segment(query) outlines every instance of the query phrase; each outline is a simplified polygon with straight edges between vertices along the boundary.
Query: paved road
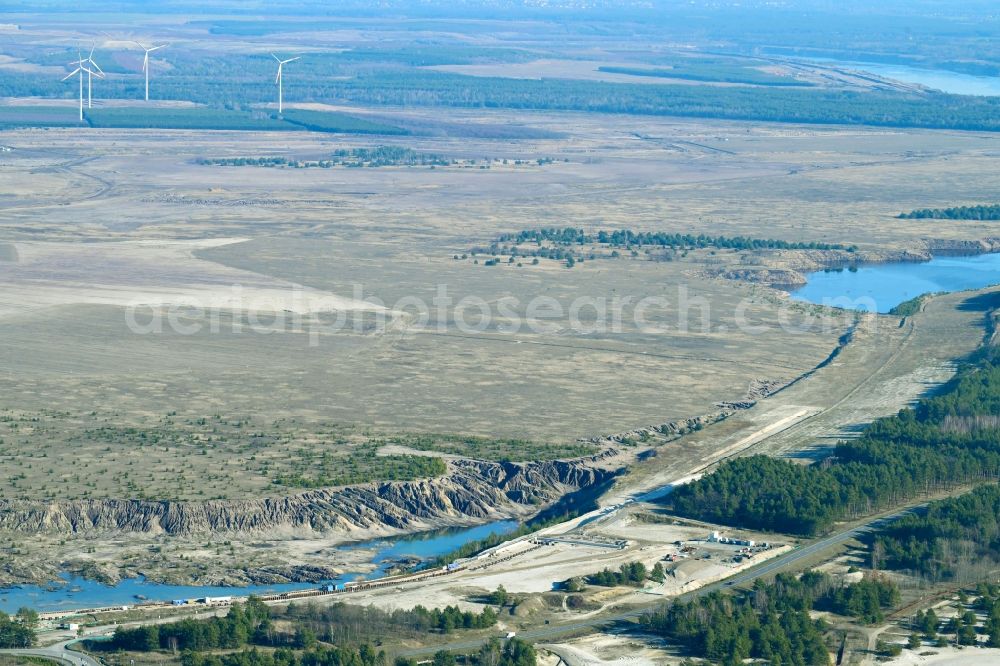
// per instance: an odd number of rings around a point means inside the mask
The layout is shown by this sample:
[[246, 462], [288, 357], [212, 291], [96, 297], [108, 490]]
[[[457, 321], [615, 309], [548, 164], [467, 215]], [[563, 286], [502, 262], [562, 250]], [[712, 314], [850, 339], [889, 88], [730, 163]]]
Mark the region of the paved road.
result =
[[74, 639], [49, 646], [20, 650], [22, 649], [0, 650], [1, 654], [9, 654], [42, 657], [54, 660], [64, 664], [75, 666], [101, 666], [97, 660], [85, 654], [79, 653], [68, 649], [69, 645], [75, 643], [78, 639]]
[[[791, 567], [820, 553], [879, 528], [927, 504], [920, 504], [886, 515], [877, 516], [865, 523], [822, 538], [726, 579], [670, 599], [686, 601], [698, 598], [727, 587], [739, 586]], [[548, 640], [578, 632], [585, 629], [593, 629], [638, 618], [665, 602], [659, 601], [628, 611], [567, 624], [547, 625], [517, 633], [518, 637], [530, 641]], [[429, 655], [439, 650], [460, 651], [474, 651], [488, 640], [480, 638], [403, 651], [399, 655], [412, 657]]]

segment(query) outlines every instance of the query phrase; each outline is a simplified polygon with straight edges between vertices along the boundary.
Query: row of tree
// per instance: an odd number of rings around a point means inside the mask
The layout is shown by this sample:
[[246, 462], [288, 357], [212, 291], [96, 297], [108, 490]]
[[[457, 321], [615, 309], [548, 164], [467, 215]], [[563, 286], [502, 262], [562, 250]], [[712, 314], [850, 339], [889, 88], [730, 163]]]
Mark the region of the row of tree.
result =
[[384, 651], [377, 651], [368, 644], [357, 647], [318, 647], [302, 652], [297, 652], [285, 647], [274, 651], [261, 651], [256, 648], [225, 654], [208, 654], [190, 651], [181, 654], [181, 666], [387, 666], [387, 659]]
[[376, 640], [385, 635], [417, 635], [435, 632], [446, 634], [458, 630], [484, 629], [494, 626], [498, 619], [496, 611], [488, 607], [478, 613], [460, 610], [457, 606], [429, 609], [419, 605], [409, 610], [399, 609], [388, 611], [373, 607], [350, 605], [341, 602], [332, 605], [298, 604], [290, 605], [284, 613], [284, 619], [290, 620], [296, 626], [312, 632], [322, 641], [333, 643], [357, 642], [361, 640]]
[[[272, 652], [263, 652], [256, 648], [225, 654], [206, 654], [195, 652], [184, 652], [181, 657], [181, 666], [388, 666], [388, 661], [385, 652], [374, 648], [367, 643], [357, 647], [319, 646], [299, 653], [287, 648], [280, 648]], [[478, 666], [537, 666], [537, 653], [531, 645], [515, 637], [502, 643], [494, 638], [483, 645], [477, 653], [464, 659], [462, 663]], [[413, 658], [399, 657], [394, 661], [394, 666], [415, 666], [429, 663], [433, 666], [456, 666], [457, 658], [449, 652], [443, 650], [436, 653], [430, 662]]]
[[[604, 244], [616, 247], [641, 247], [646, 246], [676, 248], [711, 248], [744, 250], [767, 249], [790, 249], [823, 250], [846, 249], [853, 252], [854, 247], [816, 242], [795, 242], [773, 239], [761, 239], [742, 236], [731, 237], [659, 232], [640, 232], [629, 230], [599, 231], [591, 235], [582, 229], [567, 228], [544, 228], [523, 230], [519, 232], [501, 234], [491, 249], [503, 243], [521, 244], [526, 243], [540, 244], [546, 242], [561, 245]], [[509, 247], [506, 253], [513, 251]]]
[[[256, 648], [225, 654], [207, 654], [196, 652], [184, 652], [181, 657], [181, 666], [388, 666], [385, 651], [377, 650], [367, 643], [357, 647], [329, 646], [318, 646], [300, 653], [283, 647], [270, 652], [261, 651]], [[530, 644], [515, 638], [502, 643], [496, 639], [489, 641], [474, 655], [462, 663], [480, 666], [536, 666], [537, 654]], [[446, 651], [438, 651], [430, 663], [434, 666], [455, 666], [457, 662], [455, 656]], [[395, 660], [395, 666], [415, 666], [429, 662], [400, 657]]]
[[908, 213], [901, 213], [897, 218], [902, 219], [931, 219], [964, 220], [995, 221], [1000, 220], [1000, 204], [984, 205], [953, 207], [941, 209], [933, 209], [927, 208], [914, 210]]
[[409, 610], [386, 611], [372, 607], [353, 606], [342, 603], [325, 606], [310, 604], [291, 604], [282, 610], [273, 610], [252, 596], [246, 603], [234, 605], [226, 616], [203, 619], [187, 619], [165, 624], [118, 628], [111, 640], [97, 646], [102, 649], [141, 652], [163, 650], [199, 652], [238, 649], [254, 646], [311, 649], [320, 641], [336, 645], [361, 647], [389, 635], [418, 637], [432, 632], [446, 634], [459, 629], [481, 629], [494, 626], [498, 620], [496, 610], [488, 607], [479, 613], [461, 610], [455, 606], [432, 610], [419, 606]]
[[[479, 651], [469, 659], [465, 659], [462, 663], [480, 666], [535, 666], [537, 662], [537, 654], [533, 646], [522, 640], [515, 638], [502, 642], [498, 639], [493, 638], [481, 647]], [[455, 666], [457, 662], [455, 656], [446, 651], [440, 651], [435, 654], [432, 662], [432, 666]], [[428, 663], [409, 658], [397, 658], [394, 666], [415, 666]]]

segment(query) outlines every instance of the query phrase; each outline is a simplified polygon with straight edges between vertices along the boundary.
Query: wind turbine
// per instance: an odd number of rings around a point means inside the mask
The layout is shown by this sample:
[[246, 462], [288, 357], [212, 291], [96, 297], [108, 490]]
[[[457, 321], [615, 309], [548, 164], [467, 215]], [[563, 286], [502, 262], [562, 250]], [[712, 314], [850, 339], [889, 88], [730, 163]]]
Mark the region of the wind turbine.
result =
[[279, 115], [283, 112], [283, 65], [296, 60], [300, 59], [300, 57], [294, 57], [286, 60], [282, 60], [272, 53], [271, 54], [272, 56], [278, 63], [277, 75], [275, 81], [278, 86]]
[[[104, 78], [104, 72], [97, 63], [93, 60], [93, 56], [96, 45], [94, 43], [87, 59], [83, 59], [81, 54], [78, 61], [70, 62], [69, 65], [75, 65], [78, 67], [82, 67], [86, 66], [87, 75], [87, 107], [92, 108], [92, 76], [97, 74], [100, 78]], [[91, 71], [91, 66], [95, 71]]]
[[149, 54], [154, 51], [169, 46], [169, 44], [165, 44], [148, 48], [137, 42], [133, 42], [145, 51], [144, 59], [142, 68], [145, 74], [145, 101], [149, 101]]
[[82, 53], [78, 53], [78, 62], [69, 64], [76, 64], [77, 68], [61, 80], [65, 81], [76, 75], [79, 75], [79, 119], [82, 123], [84, 119], [83, 112], [83, 76], [86, 71], [88, 78], [95, 75], [99, 78], [104, 78], [103, 74], [91, 70], [86, 64], [89, 61], [82, 58]]

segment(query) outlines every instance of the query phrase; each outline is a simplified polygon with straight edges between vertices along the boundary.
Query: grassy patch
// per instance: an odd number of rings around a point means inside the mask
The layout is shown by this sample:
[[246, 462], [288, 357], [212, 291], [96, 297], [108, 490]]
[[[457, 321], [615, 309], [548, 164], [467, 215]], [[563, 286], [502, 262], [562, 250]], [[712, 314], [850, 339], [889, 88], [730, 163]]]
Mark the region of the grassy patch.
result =
[[0, 654], [0, 666], [54, 666], [60, 662], [41, 657], [9, 654]]
[[319, 488], [364, 483], [370, 481], [405, 481], [420, 478], [430, 478], [442, 476], [447, 472], [447, 466], [441, 458], [409, 455], [399, 455], [377, 456], [375, 446], [359, 446], [347, 455], [338, 455], [325, 451], [316, 456], [309, 451], [299, 450], [297, 468], [304, 471], [274, 478], [273, 484], [296, 488]]
[[564, 458], [575, 458], [593, 454], [598, 451], [593, 445], [578, 443], [553, 444], [520, 439], [501, 439], [443, 434], [428, 434], [424, 435], [406, 435], [387, 438], [384, 443], [397, 444], [418, 450], [439, 452], [482, 460], [505, 461], [550, 460]]

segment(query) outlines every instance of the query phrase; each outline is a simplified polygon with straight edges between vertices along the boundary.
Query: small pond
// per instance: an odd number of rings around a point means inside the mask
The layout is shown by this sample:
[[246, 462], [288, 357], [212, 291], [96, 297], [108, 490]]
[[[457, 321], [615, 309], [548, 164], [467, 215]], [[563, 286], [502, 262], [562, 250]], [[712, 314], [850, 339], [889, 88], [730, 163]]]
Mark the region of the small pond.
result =
[[973, 256], [949, 256], [935, 257], [931, 261], [864, 265], [857, 267], [811, 273], [807, 277], [807, 284], [791, 292], [793, 299], [819, 304], [884, 313], [903, 302], [929, 292], [950, 292], [981, 288], [1000, 283], [1000, 252]]

